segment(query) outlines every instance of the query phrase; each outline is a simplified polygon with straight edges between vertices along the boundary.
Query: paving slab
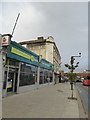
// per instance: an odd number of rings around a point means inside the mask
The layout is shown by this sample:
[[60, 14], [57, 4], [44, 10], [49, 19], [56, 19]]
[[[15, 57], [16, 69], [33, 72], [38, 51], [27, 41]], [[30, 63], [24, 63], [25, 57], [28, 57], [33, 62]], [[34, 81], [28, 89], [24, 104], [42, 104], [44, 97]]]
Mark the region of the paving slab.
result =
[[[71, 96], [70, 84], [68, 82], [66, 83], [61, 83], [54, 85], [47, 86], [43, 88], [37, 89], [29, 92], [17, 94], [4, 98], [3, 97], [2, 108], [2, 114], [3, 118], [79, 118], [79, 114], [78, 101], [76, 100], [71, 100], [67, 98]], [[74, 88], [74, 97], [76, 97], [76, 91]]]

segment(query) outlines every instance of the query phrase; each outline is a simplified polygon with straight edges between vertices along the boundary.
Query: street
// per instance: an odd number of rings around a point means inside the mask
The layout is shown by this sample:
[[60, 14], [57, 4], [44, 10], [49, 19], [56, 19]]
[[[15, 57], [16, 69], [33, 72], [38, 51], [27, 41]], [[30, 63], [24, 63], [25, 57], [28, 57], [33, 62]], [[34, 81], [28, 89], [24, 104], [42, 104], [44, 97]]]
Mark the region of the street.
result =
[[[79, 119], [83, 118], [88, 119], [90, 112], [90, 87], [84, 86], [82, 85], [90, 85], [90, 70], [89, 66], [90, 66], [89, 62], [88, 45], [88, 10], [90, 6], [88, 2], [44, 2], [27, 2], [24, 0], [22, 0], [26, 2], [18, 2], [14, 4], [13, 2], [0, 2], [1, 14], [2, 12], [0, 19], [1, 23], [1, 27], [0, 38], [0, 66], [1, 70], [0, 75], [0, 118], [45, 118], [79, 118]], [[86, 84], [82, 84], [82, 80]]]
[[[83, 106], [85, 110], [86, 114], [90, 113], [89, 109], [88, 108], [89, 104], [88, 106], [88, 86], [83, 86], [83, 84], [81, 83], [76, 83], [77, 88], [79, 92], [83, 105]], [[90, 86], [89, 85], [89, 87], [90, 87]]]

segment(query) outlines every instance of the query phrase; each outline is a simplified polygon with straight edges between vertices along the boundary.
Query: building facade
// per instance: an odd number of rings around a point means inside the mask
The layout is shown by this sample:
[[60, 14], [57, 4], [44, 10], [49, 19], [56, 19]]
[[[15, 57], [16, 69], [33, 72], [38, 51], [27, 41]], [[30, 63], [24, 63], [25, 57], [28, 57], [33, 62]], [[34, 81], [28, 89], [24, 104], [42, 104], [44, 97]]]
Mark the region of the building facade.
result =
[[27, 49], [32, 51], [37, 54], [37, 55], [42, 56], [43, 59], [45, 59], [50, 62], [54, 65], [55, 81], [58, 82], [59, 82], [59, 75], [61, 71], [61, 56], [57, 47], [54, 41], [54, 38], [51, 36], [49, 36], [49, 37], [45, 39], [46, 38], [40, 37], [39, 37], [35, 40], [26, 41], [20, 42], [21, 45], [26, 47]]
[[[32, 89], [36, 89], [40, 87], [54, 83], [53, 74], [53, 64], [46, 60], [41, 58], [38, 55], [22, 46], [14, 41], [10, 41], [9, 45], [6, 47], [5, 45], [5, 50], [3, 49], [4, 54], [2, 55], [5, 59], [3, 63], [3, 82], [2, 80], [3, 85], [2, 89], [3, 97], [8, 95], [12, 93], [19, 93], [27, 91]], [[4, 49], [4, 46], [3, 47]]]

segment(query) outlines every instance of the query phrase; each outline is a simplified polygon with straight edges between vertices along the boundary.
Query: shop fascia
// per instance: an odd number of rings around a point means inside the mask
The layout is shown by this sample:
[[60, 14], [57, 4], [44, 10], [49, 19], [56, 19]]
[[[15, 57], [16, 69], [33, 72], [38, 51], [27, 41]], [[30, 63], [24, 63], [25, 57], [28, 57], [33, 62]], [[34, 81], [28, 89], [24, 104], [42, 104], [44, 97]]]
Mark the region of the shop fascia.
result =
[[8, 47], [7, 57], [12, 58], [13, 58], [22, 62], [24, 62], [28, 64], [28, 63], [31, 64], [31, 63], [37, 65], [38, 67], [38, 55], [35, 54], [25, 48], [17, 43], [13, 41], [11, 41], [9, 46]]

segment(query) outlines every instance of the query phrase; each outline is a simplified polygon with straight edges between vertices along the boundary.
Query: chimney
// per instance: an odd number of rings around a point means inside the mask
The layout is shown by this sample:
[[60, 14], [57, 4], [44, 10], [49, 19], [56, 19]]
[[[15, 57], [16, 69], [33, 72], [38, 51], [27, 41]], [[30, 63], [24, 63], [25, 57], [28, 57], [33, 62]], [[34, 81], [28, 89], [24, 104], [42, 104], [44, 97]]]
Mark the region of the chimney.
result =
[[43, 40], [45, 38], [43, 37], [37, 37], [37, 40]]

